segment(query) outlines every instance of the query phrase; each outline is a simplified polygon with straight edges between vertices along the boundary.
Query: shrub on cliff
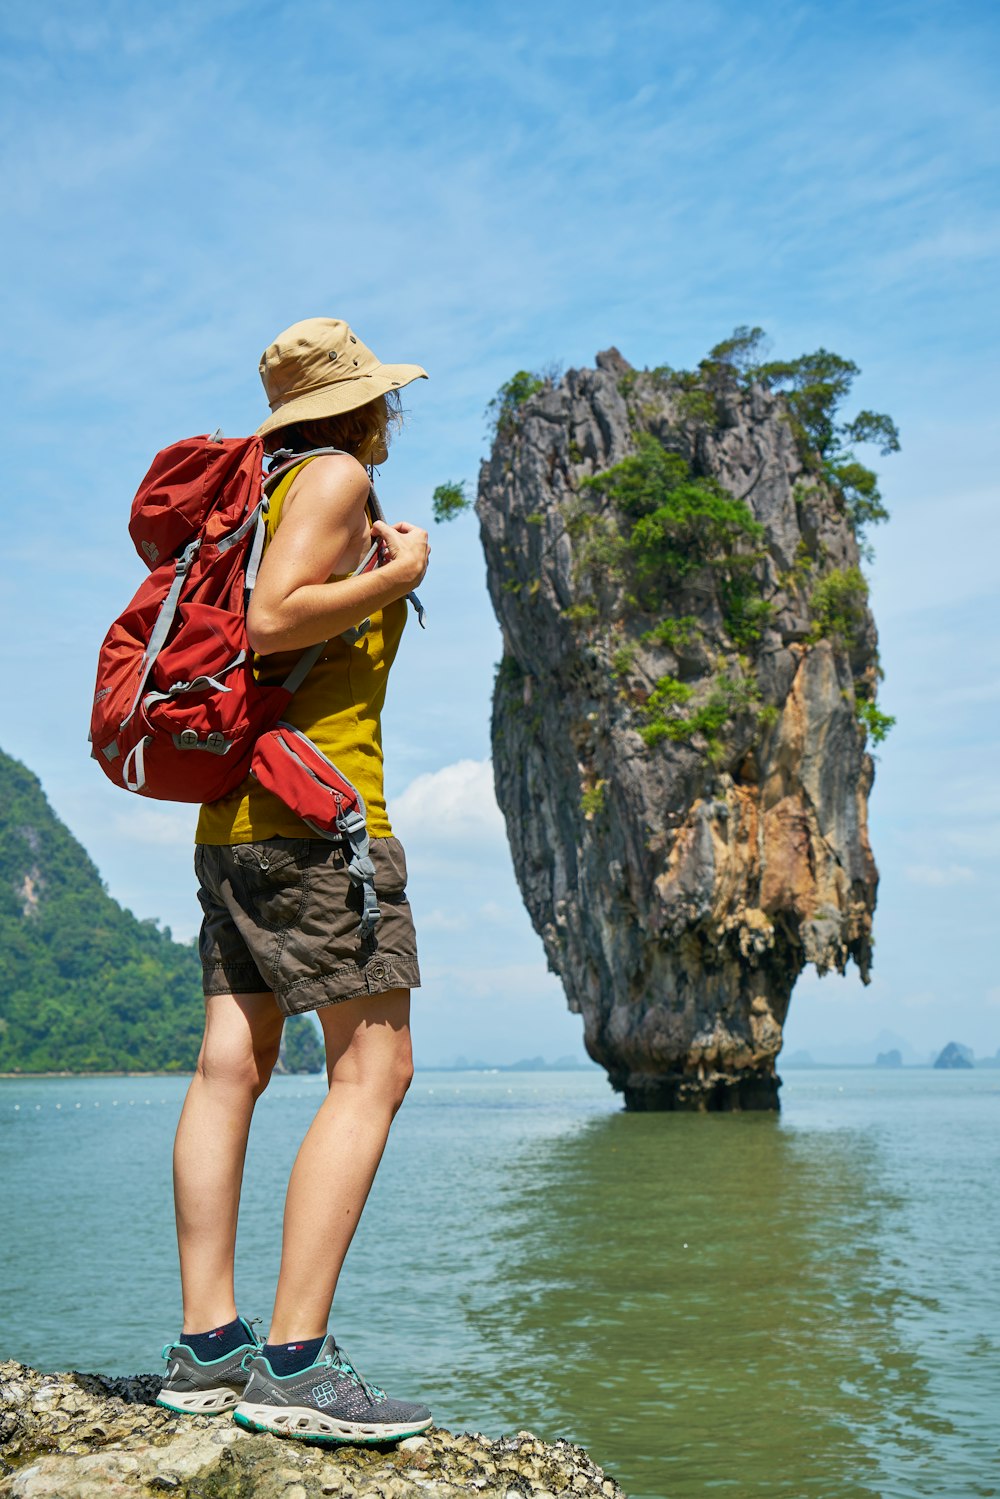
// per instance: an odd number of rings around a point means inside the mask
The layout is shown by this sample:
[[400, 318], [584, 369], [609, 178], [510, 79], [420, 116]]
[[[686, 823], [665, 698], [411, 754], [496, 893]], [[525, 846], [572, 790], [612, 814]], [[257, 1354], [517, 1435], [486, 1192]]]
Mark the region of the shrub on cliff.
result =
[[756, 383], [782, 396], [805, 465], [840, 489], [858, 536], [867, 524], [888, 519], [875, 472], [858, 461], [853, 445], [875, 444], [883, 457], [900, 450], [899, 432], [889, 415], [863, 410], [849, 421], [840, 420], [840, 409], [860, 371], [856, 364], [823, 348], [792, 360], [763, 361], [759, 358], [766, 340], [762, 329], [741, 327], [714, 348], [699, 367], [706, 383], [712, 387], [730, 376], [746, 388]]

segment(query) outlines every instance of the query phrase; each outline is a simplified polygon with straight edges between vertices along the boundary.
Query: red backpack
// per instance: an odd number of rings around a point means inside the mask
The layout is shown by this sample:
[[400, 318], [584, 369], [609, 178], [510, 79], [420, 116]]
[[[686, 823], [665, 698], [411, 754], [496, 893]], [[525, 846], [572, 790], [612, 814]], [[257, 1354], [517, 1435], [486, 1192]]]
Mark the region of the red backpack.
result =
[[[362, 935], [369, 935], [379, 918], [361, 794], [302, 732], [281, 720], [289, 701], [325, 648], [325, 640], [305, 651], [281, 686], [265, 686], [255, 678], [245, 618], [264, 546], [269, 493], [284, 474], [307, 458], [341, 450], [326, 448], [302, 454], [277, 453], [266, 478], [262, 472], [263, 442], [259, 437], [225, 440], [218, 434], [185, 439], [158, 453], [133, 502], [129, 531], [137, 550], [152, 572], [107, 633], [100, 652], [90, 734], [93, 756], [115, 785], [150, 798], [204, 803], [226, 796], [251, 773], [316, 831], [349, 844], [351, 876], [363, 889]], [[383, 560], [383, 545], [376, 540], [354, 574], [370, 571]], [[342, 636], [353, 643], [369, 626], [366, 619]], [[368, 497], [375, 518], [384, 518], [373, 486]], [[412, 592], [409, 596], [423, 627], [424, 609]]]

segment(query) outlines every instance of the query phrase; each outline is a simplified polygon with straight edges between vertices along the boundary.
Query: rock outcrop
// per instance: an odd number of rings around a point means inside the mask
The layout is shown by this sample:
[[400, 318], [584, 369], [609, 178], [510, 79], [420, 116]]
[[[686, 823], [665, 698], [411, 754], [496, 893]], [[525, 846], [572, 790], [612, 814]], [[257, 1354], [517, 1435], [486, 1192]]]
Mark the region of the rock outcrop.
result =
[[390, 1447], [328, 1447], [241, 1430], [228, 1415], [179, 1416], [154, 1404], [161, 1380], [151, 1375], [121, 1378], [75, 1373], [43, 1374], [15, 1361], [0, 1362], [0, 1495], [5, 1499], [124, 1499], [128, 1496], [174, 1495], [178, 1499], [309, 1499], [327, 1495], [356, 1499], [451, 1499], [473, 1494], [485, 1499], [513, 1499], [514, 1495], [553, 1499], [557, 1495], [625, 1499], [623, 1491], [578, 1448], [563, 1440], [547, 1445], [526, 1431], [493, 1441], [476, 1434], [454, 1435], [440, 1428]]
[[[774, 1108], [777, 1104], [776, 1060], [794, 981], [806, 964], [843, 973], [850, 958], [868, 983], [877, 874], [867, 835], [867, 799], [874, 773], [860, 707], [875, 700], [877, 637], [859, 570], [859, 543], [842, 493], [809, 470], [779, 395], [733, 379], [707, 396], [659, 371], [638, 372], [612, 349], [587, 368], [536, 384], [502, 409], [491, 456], [481, 467], [477, 503], [491, 598], [504, 635], [491, 716], [495, 783], [522, 896], [572, 1010], [583, 1015], [586, 1047], [631, 1108]], [[686, 479], [701, 483], [702, 533], [681, 534]], [[660, 481], [673, 487], [673, 533], [658, 535], [653, 492]], [[727, 519], [712, 519], [713, 494], [731, 503]], [[638, 467], [587, 484], [633, 455]]]

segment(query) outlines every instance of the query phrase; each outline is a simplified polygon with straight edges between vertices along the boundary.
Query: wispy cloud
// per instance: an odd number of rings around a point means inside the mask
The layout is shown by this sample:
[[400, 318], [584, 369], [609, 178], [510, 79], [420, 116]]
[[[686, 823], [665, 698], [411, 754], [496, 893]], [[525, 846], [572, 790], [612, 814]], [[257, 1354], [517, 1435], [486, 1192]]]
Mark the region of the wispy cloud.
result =
[[155, 810], [148, 803], [138, 802], [116, 814], [114, 821], [115, 832], [123, 840], [134, 846], [148, 845], [158, 849], [163, 846], [182, 847], [189, 851], [193, 844], [198, 808], [193, 806], [165, 806], [160, 810]]
[[903, 872], [906, 879], [913, 883], [935, 888], [942, 888], [972, 882], [975, 878], [975, 872], [967, 866], [951, 864], [947, 866], [921, 865], [905, 865]]

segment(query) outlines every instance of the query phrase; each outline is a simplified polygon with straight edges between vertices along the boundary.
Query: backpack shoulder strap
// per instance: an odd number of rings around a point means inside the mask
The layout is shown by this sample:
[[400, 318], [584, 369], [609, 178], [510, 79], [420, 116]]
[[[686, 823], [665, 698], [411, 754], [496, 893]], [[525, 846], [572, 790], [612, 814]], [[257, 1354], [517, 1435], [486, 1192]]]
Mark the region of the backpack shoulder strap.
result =
[[289, 471], [305, 462], [318, 457], [343, 453], [347, 456], [351, 456], [347, 451], [333, 447], [326, 447], [294, 454], [291, 450], [278, 450], [272, 456], [272, 462], [263, 482], [264, 491], [269, 494], [275, 486]]

